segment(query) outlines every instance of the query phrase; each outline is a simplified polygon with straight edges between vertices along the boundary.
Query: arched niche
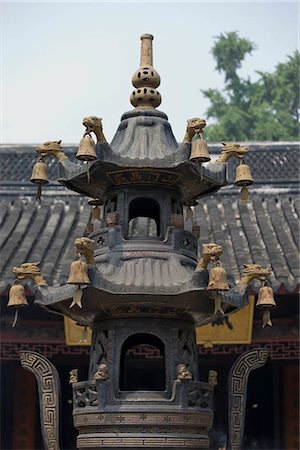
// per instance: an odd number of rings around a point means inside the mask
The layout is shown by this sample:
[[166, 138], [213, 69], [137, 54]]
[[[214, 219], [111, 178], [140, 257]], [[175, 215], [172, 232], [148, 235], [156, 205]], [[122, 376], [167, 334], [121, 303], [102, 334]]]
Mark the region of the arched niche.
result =
[[155, 200], [151, 198], [147, 197], [139, 197], [134, 199], [129, 203], [128, 220], [128, 226], [127, 237], [132, 239], [133, 238], [143, 238], [152, 237], [156, 238], [161, 236], [161, 226], [160, 207], [159, 203]]
[[[120, 368], [119, 385], [120, 391], [166, 391], [165, 357], [165, 347], [163, 342], [156, 336], [152, 334], [142, 333], [138, 333], [132, 335], [125, 340], [121, 348], [120, 361]], [[148, 359], [144, 356], [148, 354]]]

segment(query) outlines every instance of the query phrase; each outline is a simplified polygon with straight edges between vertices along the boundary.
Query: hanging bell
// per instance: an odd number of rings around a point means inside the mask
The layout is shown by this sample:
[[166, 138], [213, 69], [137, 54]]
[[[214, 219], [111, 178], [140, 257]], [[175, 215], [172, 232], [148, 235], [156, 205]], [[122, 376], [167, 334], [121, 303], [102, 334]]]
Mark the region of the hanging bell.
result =
[[78, 150], [76, 156], [77, 159], [85, 161], [93, 161], [97, 159], [96, 151], [96, 147], [94, 141], [90, 135], [86, 133], [80, 141]]
[[274, 299], [274, 294], [272, 289], [270, 286], [264, 285], [259, 290], [258, 295], [258, 299], [256, 304], [256, 308], [263, 309], [263, 322], [262, 326], [263, 328], [267, 325], [272, 326], [272, 324], [270, 310], [276, 307], [276, 303]]
[[41, 158], [39, 158], [34, 165], [30, 181], [38, 185], [38, 191], [37, 189], [36, 199], [39, 200], [41, 199], [42, 189], [42, 184], [50, 183], [49, 182], [49, 181], [47, 173], [47, 166], [45, 162], [43, 162]]
[[240, 196], [241, 201], [248, 201], [249, 199], [249, 192], [247, 188], [247, 186], [252, 184], [253, 183], [253, 179], [251, 173], [250, 168], [242, 159], [241, 162], [236, 168], [236, 173], [235, 184], [242, 187], [241, 191]]
[[210, 270], [209, 275], [209, 280], [207, 290], [216, 290], [218, 291], [229, 290], [229, 286], [227, 280], [227, 275], [226, 271], [221, 265], [220, 261], [217, 261], [215, 267]]
[[241, 162], [236, 168], [236, 173], [235, 184], [238, 186], [247, 186], [252, 184], [253, 183], [253, 179], [251, 173], [250, 168], [242, 159]]
[[192, 141], [191, 148], [191, 154], [189, 160], [194, 161], [192, 160], [196, 160], [202, 162], [206, 162], [211, 160], [211, 159], [208, 152], [208, 147], [206, 141], [202, 138], [202, 134], [198, 135], [195, 135], [195, 136]]
[[88, 276], [87, 265], [85, 262], [80, 259], [79, 259], [71, 263], [69, 277], [67, 282], [68, 284], [85, 285], [90, 283], [90, 281]]
[[20, 307], [28, 306], [28, 304], [25, 293], [25, 288], [20, 284], [18, 280], [16, 280], [9, 290], [9, 300], [7, 306], [10, 307], [15, 307], [16, 309], [12, 327], [13, 329], [16, 325], [18, 320], [18, 312]]
[[91, 284], [88, 276], [87, 265], [84, 261], [82, 261], [80, 255], [77, 261], [72, 262], [70, 269], [69, 277], [67, 283], [72, 284], [78, 285], [74, 292], [72, 301], [69, 307], [70, 308], [76, 305], [82, 309], [82, 302], [81, 302], [83, 295], [83, 291], [81, 285]]
[[33, 168], [32, 174], [30, 180], [32, 183], [39, 184], [44, 184], [49, 183], [49, 181], [47, 173], [47, 166], [45, 162], [44, 162], [40, 159], [38, 159], [34, 165]]
[[7, 306], [10, 307], [17, 307], [28, 306], [28, 302], [26, 298], [25, 291], [25, 289], [22, 284], [16, 283], [11, 286], [11, 287], [9, 291], [9, 300]]

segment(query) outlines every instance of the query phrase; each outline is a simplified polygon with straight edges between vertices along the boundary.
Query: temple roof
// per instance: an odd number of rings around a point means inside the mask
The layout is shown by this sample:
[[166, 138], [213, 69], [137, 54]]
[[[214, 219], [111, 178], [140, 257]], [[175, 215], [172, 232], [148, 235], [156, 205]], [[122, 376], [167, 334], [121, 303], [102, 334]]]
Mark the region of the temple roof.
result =
[[[250, 188], [252, 201], [248, 203], [239, 203], [238, 188], [232, 186], [224, 187], [216, 194], [203, 198], [195, 208], [195, 215], [200, 226], [200, 235], [199, 244], [215, 241], [223, 246], [222, 262], [228, 273], [229, 281], [235, 284], [239, 280], [244, 263], [271, 264], [273, 272], [270, 281], [276, 292], [283, 287], [290, 292], [294, 292], [300, 282], [299, 263], [299, 218], [300, 214], [298, 172], [299, 145], [292, 143], [286, 144], [282, 143], [270, 144], [250, 144], [251, 150], [246, 158], [251, 165], [256, 184]], [[2, 195], [0, 202], [0, 247], [1, 251], [0, 268], [0, 286], [2, 293], [13, 280], [12, 268], [24, 262], [32, 262], [41, 261], [41, 271], [49, 284], [56, 286], [64, 284], [67, 279], [70, 265], [74, 258], [75, 252], [73, 244], [74, 239], [83, 235], [91, 210], [86, 198], [70, 192], [55, 181], [44, 189], [41, 205], [37, 205], [34, 196], [36, 188], [28, 180], [35, 157], [34, 146], [2, 146], [0, 153], [0, 166], [1, 174], [0, 191]], [[50, 176], [54, 178], [57, 163], [53, 160], [49, 168]], [[163, 283], [167, 285], [173, 282], [165, 270]], [[210, 154], [216, 154], [219, 146], [210, 146]], [[233, 168], [229, 164], [229, 180], [233, 175]], [[67, 153], [73, 152], [74, 146], [67, 146]], [[126, 274], [120, 273], [121, 278], [126, 278]]]

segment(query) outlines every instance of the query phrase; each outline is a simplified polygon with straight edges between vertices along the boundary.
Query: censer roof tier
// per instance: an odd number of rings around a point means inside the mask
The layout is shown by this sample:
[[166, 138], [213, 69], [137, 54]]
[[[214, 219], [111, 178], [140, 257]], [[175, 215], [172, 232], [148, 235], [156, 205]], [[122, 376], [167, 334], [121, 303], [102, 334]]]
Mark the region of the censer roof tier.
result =
[[[196, 134], [187, 130], [182, 143], [178, 145], [171, 128], [167, 115], [156, 109], [161, 102], [161, 97], [156, 89], [160, 83], [160, 76], [153, 66], [153, 52], [152, 48], [153, 36], [145, 33], [141, 38], [141, 53], [140, 66], [132, 78], [132, 83], [135, 88], [130, 97], [130, 101], [135, 108], [123, 114], [121, 121], [113, 139], [110, 145], [106, 140], [103, 133], [101, 119], [93, 117], [87, 119], [98, 119], [99, 123], [98, 132], [96, 130], [97, 142], [94, 162], [75, 164], [66, 159], [60, 161], [60, 182], [70, 189], [85, 195], [94, 197], [101, 198], [107, 190], [119, 185], [142, 184], [165, 185], [173, 187], [182, 192], [184, 201], [188, 202], [217, 190], [226, 183], [225, 164], [208, 163], [204, 165], [198, 161], [190, 158], [192, 149], [192, 137]], [[195, 121], [203, 119], [193, 119], [187, 123], [195, 127]], [[82, 123], [87, 127], [85, 118]]]

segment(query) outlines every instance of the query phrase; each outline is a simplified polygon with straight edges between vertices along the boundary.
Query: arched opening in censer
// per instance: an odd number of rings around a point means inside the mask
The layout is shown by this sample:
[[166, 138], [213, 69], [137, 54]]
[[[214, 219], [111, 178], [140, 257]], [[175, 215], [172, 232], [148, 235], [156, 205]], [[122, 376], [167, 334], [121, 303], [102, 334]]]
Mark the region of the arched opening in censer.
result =
[[139, 333], [131, 336], [125, 340], [121, 349], [120, 368], [120, 391], [134, 391], [138, 390], [151, 391], [164, 391], [166, 388], [165, 360], [164, 344], [159, 338], [153, 335], [144, 333]]
[[129, 205], [128, 232], [128, 238], [139, 238], [156, 237], [160, 237], [161, 233], [160, 218], [160, 207], [157, 201], [150, 198], [143, 197], [139, 197], [131, 201]]

